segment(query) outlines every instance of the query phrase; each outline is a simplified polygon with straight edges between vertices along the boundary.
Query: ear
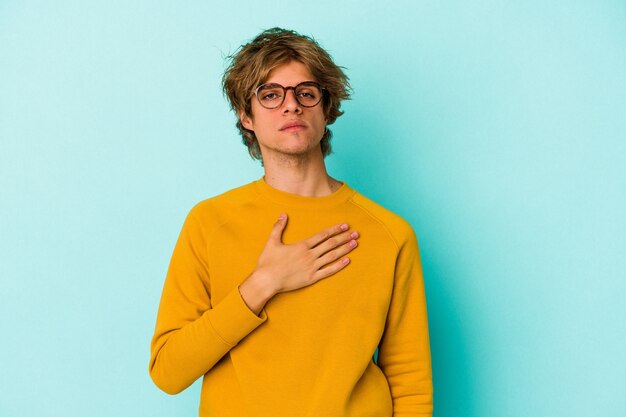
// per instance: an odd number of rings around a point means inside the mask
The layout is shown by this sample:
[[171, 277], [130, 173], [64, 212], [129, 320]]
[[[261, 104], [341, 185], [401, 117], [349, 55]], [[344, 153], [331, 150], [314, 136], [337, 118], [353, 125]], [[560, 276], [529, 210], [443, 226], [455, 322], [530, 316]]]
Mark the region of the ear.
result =
[[252, 118], [246, 114], [243, 110], [242, 110], [238, 112], [239, 118], [244, 128], [248, 129], [249, 130], [254, 131]]

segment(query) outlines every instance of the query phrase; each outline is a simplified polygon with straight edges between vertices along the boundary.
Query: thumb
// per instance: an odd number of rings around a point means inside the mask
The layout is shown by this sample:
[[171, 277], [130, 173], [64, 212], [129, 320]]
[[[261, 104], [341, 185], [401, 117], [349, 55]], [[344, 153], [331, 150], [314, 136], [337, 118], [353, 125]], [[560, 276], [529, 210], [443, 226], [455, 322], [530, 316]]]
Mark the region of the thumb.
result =
[[287, 224], [287, 219], [288, 219], [287, 215], [283, 213], [279, 217], [279, 218], [275, 223], [270, 234], [269, 240], [275, 243], [282, 244], [282, 235], [285, 228]]

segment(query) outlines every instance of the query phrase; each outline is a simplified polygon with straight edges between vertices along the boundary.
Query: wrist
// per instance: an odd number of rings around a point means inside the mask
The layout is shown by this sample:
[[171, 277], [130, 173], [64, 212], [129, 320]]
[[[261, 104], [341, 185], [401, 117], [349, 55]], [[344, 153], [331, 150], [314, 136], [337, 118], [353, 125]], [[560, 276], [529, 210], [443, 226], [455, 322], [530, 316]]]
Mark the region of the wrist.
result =
[[263, 272], [257, 269], [250, 275], [246, 281], [249, 281], [251, 286], [257, 293], [267, 301], [279, 292], [272, 281], [270, 276]]
[[239, 286], [239, 291], [245, 303], [254, 313], [258, 315], [265, 305], [277, 292], [275, 288], [271, 285], [271, 281], [262, 273], [255, 271]]

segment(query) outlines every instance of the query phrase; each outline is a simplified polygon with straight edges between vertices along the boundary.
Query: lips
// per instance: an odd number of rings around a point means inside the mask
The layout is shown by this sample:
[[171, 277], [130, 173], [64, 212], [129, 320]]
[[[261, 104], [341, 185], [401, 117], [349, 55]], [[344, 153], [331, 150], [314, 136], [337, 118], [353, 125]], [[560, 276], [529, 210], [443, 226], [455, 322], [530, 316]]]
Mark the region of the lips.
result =
[[299, 121], [289, 121], [282, 125], [280, 129], [282, 131], [287, 131], [298, 130], [302, 129], [306, 127], [304, 123]]

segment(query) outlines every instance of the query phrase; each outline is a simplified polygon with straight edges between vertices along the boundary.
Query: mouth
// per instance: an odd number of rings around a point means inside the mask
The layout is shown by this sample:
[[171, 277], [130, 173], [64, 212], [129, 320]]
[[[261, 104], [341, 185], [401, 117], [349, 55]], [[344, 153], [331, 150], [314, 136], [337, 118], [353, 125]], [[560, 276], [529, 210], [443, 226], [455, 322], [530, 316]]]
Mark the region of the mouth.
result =
[[301, 122], [297, 121], [291, 121], [293, 122], [288, 122], [281, 126], [280, 131], [283, 131], [290, 132], [302, 130], [306, 128], [305, 124]]

